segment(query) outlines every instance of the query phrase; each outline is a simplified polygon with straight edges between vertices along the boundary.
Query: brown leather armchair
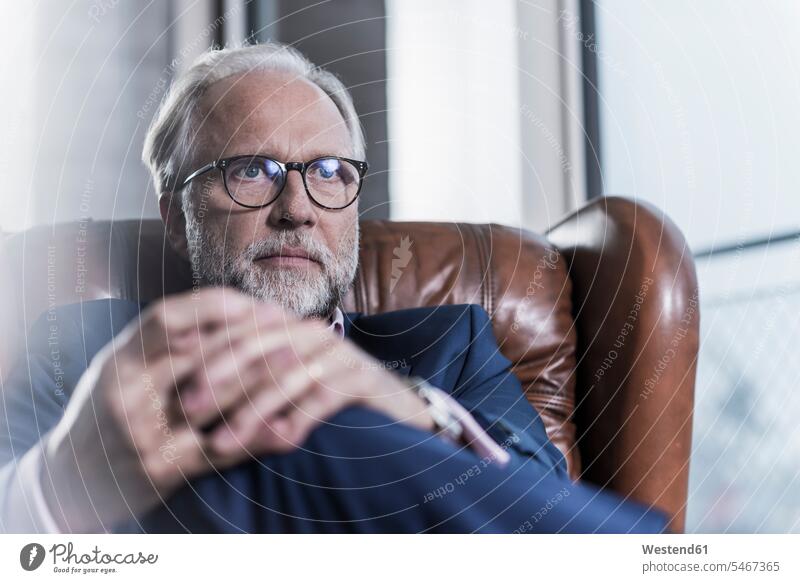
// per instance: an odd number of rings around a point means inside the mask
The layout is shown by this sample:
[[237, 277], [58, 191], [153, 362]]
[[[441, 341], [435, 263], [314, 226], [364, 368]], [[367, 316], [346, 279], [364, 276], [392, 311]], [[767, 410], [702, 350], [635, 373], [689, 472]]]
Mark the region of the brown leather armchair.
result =
[[[621, 198], [609, 197], [594, 200], [553, 227], [545, 237], [498, 225], [376, 221], [363, 221], [359, 277], [346, 301], [346, 309], [374, 313], [409, 307], [457, 303], [479, 303], [489, 312], [502, 353], [511, 361], [529, 399], [543, 417], [550, 437], [566, 456], [571, 474], [664, 510], [672, 516], [671, 530], [683, 530], [686, 503], [699, 318], [694, 264], [687, 245], [677, 228], [653, 207]], [[190, 287], [189, 267], [169, 250], [159, 220], [89, 221], [38, 227], [5, 238], [0, 265], [2, 281], [0, 371], [4, 376], [15, 353], [25, 347], [25, 331], [37, 316], [56, 305], [107, 297], [144, 301]]]

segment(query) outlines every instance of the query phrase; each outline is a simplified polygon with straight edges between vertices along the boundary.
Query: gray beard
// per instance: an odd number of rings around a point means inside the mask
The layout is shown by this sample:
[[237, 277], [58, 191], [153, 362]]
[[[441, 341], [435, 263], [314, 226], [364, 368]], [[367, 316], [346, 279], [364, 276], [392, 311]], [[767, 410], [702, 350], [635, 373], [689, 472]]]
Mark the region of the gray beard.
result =
[[[358, 220], [341, 242], [337, 256], [324, 245], [314, 240], [308, 230], [282, 230], [268, 239], [254, 242], [238, 253], [230, 249], [230, 241], [224, 235], [205, 227], [197, 217], [190, 196], [185, 197], [184, 211], [189, 255], [194, 279], [201, 279], [205, 284], [230, 286], [259, 299], [276, 303], [302, 318], [328, 319], [341, 302], [353, 283], [358, 263], [359, 237]], [[255, 259], [266, 254], [279, 254], [282, 246], [301, 247], [320, 265], [321, 269], [289, 268], [266, 269], [257, 265]]]

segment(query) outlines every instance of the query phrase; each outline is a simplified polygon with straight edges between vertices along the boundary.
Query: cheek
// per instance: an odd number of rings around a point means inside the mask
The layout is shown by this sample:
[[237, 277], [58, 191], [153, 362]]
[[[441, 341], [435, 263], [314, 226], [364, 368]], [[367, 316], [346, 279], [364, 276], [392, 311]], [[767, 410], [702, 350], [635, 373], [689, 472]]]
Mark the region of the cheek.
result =
[[354, 208], [354, 212], [348, 212], [342, 216], [337, 216], [334, 221], [326, 225], [325, 239], [328, 246], [335, 255], [340, 255], [343, 253], [350, 253], [354, 240], [357, 236], [358, 216]]
[[227, 253], [235, 255], [240, 253], [251, 244], [262, 239], [266, 236], [263, 227], [263, 211], [244, 209], [240, 212], [241, 206], [233, 209], [223, 205], [210, 205], [205, 218], [205, 227], [207, 231], [213, 233], [214, 240], [225, 249]]

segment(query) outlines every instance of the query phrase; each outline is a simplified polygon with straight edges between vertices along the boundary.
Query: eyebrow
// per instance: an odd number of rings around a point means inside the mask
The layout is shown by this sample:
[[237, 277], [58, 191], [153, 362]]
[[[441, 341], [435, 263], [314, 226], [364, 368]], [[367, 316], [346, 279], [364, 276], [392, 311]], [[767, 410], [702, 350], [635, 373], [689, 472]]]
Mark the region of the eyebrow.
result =
[[[336, 153], [337, 149], [325, 150], [314, 150], [302, 160], [289, 160], [282, 156], [275, 153], [275, 150], [269, 149], [264, 149], [256, 148], [255, 151], [246, 151], [242, 150], [241, 153], [234, 153], [229, 155], [222, 156], [222, 158], [229, 158], [239, 156], [260, 156], [272, 158], [281, 162], [298, 161], [306, 161], [322, 157], [330, 156], [343, 157], [351, 157], [350, 152], [346, 151], [343, 153]], [[234, 151], [239, 152], [239, 150]]]
[[[301, 160], [289, 160], [279, 153], [278, 149], [265, 144], [261, 144], [253, 147], [246, 145], [240, 148], [231, 148], [230, 153], [226, 153], [219, 158], [232, 158], [235, 156], [264, 156], [268, 158], [273, 158], [281, 162], [295, 162]], [[305, 161], [321, 158], [325, 156], [337, 156], [341, 158], [350, 158], [352, 153], [349, 147], [341, 145], [337, 147], [327, 148], [317, 148], [311, 149], [309, 154], [303, 157]]]

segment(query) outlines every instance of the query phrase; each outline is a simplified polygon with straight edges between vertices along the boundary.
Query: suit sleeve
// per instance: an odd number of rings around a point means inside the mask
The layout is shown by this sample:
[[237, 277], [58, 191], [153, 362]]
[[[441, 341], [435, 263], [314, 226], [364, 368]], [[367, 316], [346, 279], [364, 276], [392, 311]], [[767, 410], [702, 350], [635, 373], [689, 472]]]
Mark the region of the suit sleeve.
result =
[[37, 319], [26, 336], [28, 351], [19, 358], [2, 384], [0, 403], [0, 467], [19, 458], [35, 445], [61, 418], [67, 403], [67, 389], [73, 367], [68, 350], [62, 346], [62, 341], [72, 337], [75, 325], [71, 318], [59, 312], [57, 318], [43, 315]]
[[453, 395], [473, 416], [495, 440], [508, 450], [517, 463], [531, 462], [542, 464], [564, 478], [568, 476], [566, 462], [562, 454], [547, 436], [543, 421], [524, 395], [520, 382], [511, 371], [511, 362], [501, 354], [488, 315], [480, 306], [474, 305], [469, 308], [470, 343], [463, 368], [457, 382]]
[[128, 301], [103, 299], [62, 306], [45, 312], [32, 325], [25, 338], [25, 353], [17, 361], [6, 379], [0, 383], [0, 468], [11, 460], [21, 457], [58, 423], [62, 416], [74, 389], [94, 355], [140, 313], [140, 304]]
[[67, 371], [73, 369], [67, 353], [61, 349], [61, 339], [74, 332], [75, 324], [65, 313], [52, 312], [37, 319], [26, 337], [26, 343], [30, 350], [18, 359], [7, 378], [1, 381], [0, 402], [0, 532], [59, 532], [40, 493], [42, 439], [60, 420], [67, 402], [66, 389], [69, 375]]

